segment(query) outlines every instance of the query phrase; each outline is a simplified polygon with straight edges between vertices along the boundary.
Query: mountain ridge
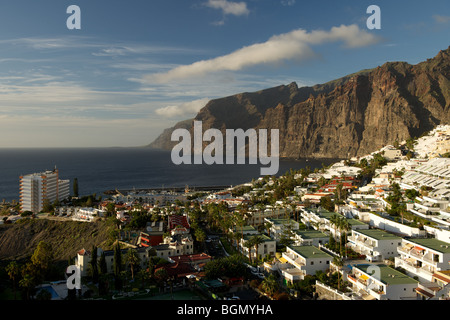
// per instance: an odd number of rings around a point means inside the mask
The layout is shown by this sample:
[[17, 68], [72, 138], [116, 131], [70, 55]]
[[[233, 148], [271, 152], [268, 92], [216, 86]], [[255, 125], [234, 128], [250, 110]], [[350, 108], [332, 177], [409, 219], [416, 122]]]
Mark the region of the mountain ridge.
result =
[[450, 48], [441, 50], [435, 57], [414, 65], [404, 62], [387, 62], [375, 68], [362, 70], [328, 82], [308, 87], [298, 87], [295, 82], [253, 92], [245, 92], [209, 101], [198, 113], [195, 118], [182, 121], [167, 129], [153, 142], [147, 147], [170, 150], [177, 142], [170, 141], [171, 132], [177, 128], [184, 128], [192, 131], [193, 121], [202, 121], [204, 130], [215, 127], [225, 133], [225, 129], [280, 129], [280, 157], [293, 158], [343, 158], [367, 154], [381, 146], [421, 135], [437, 125], [450, 123]]

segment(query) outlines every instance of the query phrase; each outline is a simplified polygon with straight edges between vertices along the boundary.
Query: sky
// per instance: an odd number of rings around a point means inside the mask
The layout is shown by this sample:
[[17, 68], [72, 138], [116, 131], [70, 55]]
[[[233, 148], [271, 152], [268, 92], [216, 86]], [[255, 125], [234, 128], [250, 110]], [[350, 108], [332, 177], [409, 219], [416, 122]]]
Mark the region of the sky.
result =
[[[300, 87], [323, 83], [363, 69], [373, 68], [390, 61], [404, 61], [415, 64], [433, 57], [441, 50], [450, 47], [450, 2], [446, 0], [417, 1], [355, 0], [325, 1], [277, 0], [94, 0], [16, 0], [0, 2], [0, 148], [23, 147], [128, 147], [148, 145], [165, 129], [182, 120], [192, 118], [209, 100], [244, 92], [251, 92], [294, 82]], [[371, 4], [380, 7], [380, 29], [369, 29], [366, 22], [374, 13], [366, 11]], [[69, 29], [66, 22], [72, 18], [73, 11], [66, 11], [71, 4], [80, 7], [80, 29]]]

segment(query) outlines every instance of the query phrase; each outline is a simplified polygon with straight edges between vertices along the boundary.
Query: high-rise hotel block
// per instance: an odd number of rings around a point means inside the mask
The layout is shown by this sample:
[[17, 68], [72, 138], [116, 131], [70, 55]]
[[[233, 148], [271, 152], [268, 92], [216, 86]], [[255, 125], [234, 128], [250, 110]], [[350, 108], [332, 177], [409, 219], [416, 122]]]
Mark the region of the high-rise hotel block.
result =
[[53, 171], [48, 171], [20, 176], [20, 197], [21, 211], [30, 211], [34, 213], [38, 213], [42, 210], [45, 200], [48, 200], [51, 204], [56, 200], [64, 200], [70, 196], [69, 188], [70, 180], [60, 180], [58, 169], [55, 168]]

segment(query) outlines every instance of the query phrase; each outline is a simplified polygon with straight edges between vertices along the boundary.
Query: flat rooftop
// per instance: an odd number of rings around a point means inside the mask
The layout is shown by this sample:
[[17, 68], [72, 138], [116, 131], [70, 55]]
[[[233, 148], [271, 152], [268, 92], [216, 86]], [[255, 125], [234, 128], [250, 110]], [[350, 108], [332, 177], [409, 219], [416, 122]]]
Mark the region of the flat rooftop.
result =
[[294, 224], [298, 223], [296, 221], [292, 219], [274, 218], [266, 218], [267, 220], [276, 225], [281, 225]]
[[295, 230], [294, 232], [302, 238], [305, 239], [325, 238], [326, 238], [330, 237], [326, 234], [320, 231], [316, 230]]
[[445, 253], [450, 253], [450, 243], [445, 242], [434, 238], [416, 238], [412, 239], [405, 239], [408, 241], [418, 245], [421, 246], [431, 249], [438, 252]]
[[367, 224], [359, 220], [352, 218], [347, 218], [347, 222], [348, 222], [350, 226], [361, 225], [367, 225]]
[[376, 240], [398, 240], [403, 239], [400, 237], [392, 234], [383, 230], [377, 229], [368, 229], [366, 230], [357, 230], [356, 232], [360, 233], [368, 237], [372, 238]]
[[332, 259], [333, 257], [318, 248], [314, 246], [289, 246], [289, 248], [301, 256], [307, 259], [308, 258], [328, 258]]
[[[353, 266], [370, 276], [372, 276], [383, 283], [388, 285], [405, 284], [416, 284], [420, 282], [386, 265], [382, 264], [361, 264]], [[379, 271], [378, 276], [373, 270]]]

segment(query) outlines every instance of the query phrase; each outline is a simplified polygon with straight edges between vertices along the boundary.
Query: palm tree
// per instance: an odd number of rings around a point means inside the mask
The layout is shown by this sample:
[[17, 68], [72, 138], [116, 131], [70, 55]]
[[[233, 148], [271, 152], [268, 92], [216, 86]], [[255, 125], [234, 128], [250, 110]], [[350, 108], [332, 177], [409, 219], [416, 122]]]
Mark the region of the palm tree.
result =
[[277, 291], [279, 286], [274, 274], [271, 273], [269, 276], [265, 277], [261, 284], [264, 291], [265, 292], [271, 296]]
[[35, 277], [32, 275], [28, 273], [26, 273], [22, 276], [24, 277], [19, 281], [19, 285], [24, 288], [26, 289], [26, 295], [28, 301], [30, 298], [30, 293], [32, 289], [35, 285]]
[[140, 260], [140, 259], [136, 250], [132, 248], [131, 248], [129, 249], [128, 250], [125, 259], [128, 264], [129, 264], [131, 271], [132, 279], [134, 279], [134, 270], [135, 266], [139, 264]]
[[233, 234], [233, 238], [235, 241], [236, 248], [239, 248], [239, 244], [241, 240], [243, 237], [243, 233], [239, 232], [236, 232]]
[[141, 287], [143, 290], [144, 286], [145, 288], [146, 282], [149, 278], [149, 274], [146, 269], [141, 269], [137, 274], [138, 279], [141, 281]]
[[[342, 237], [345, 242], [345, 248], [346, 250], [346, 239], [347, 233], [351, 228], [351, 227], [348, 221], [345, 217], [341, 217], [339, 223], [340, 233], [340, 237], [341, 239]], [[342, 242], [340, 238], [340, 244], [341, 246], [342, 244]], [[345, 250], [345, 254], [347, 254], [347, 251]], [[342, 251], [342, 247], [341, 248], [341, 253]]]
[[245, 241], [243, 245], [248, 249], [248, 256], [251, 264], [252, 262], [252, 257], [251, 250], [253, 247], [253, 237]]
[[269, 237], [270, 237], [271, 232], [271, 228], [273, 225], [271, 222], [267, 221], [264, 225], [266, 230], [267, 230]]
[[334, 238], [337, 239], [337, 231], [340, 219], [340, 216], [336, 214], [333, 214], [330, 218], [329, 220], [330, 222], [334, 227]]
[[343, 259], [340, 257], [334, 256], [333, 259], [333, 264], [335, 264], [338, 268], [337, 273], [338, 271], [338, 291], [340, 288], [340, 282], [341, 274], [339, 270], [342, 268], [343, 264]]
[[264, 242], [264, 238], [260, 235], [256, 235], [252, 237], [252, 242], [255, 249], [255, 259], [257, 262], [258, 257], [258, 253], [259, 245]]

